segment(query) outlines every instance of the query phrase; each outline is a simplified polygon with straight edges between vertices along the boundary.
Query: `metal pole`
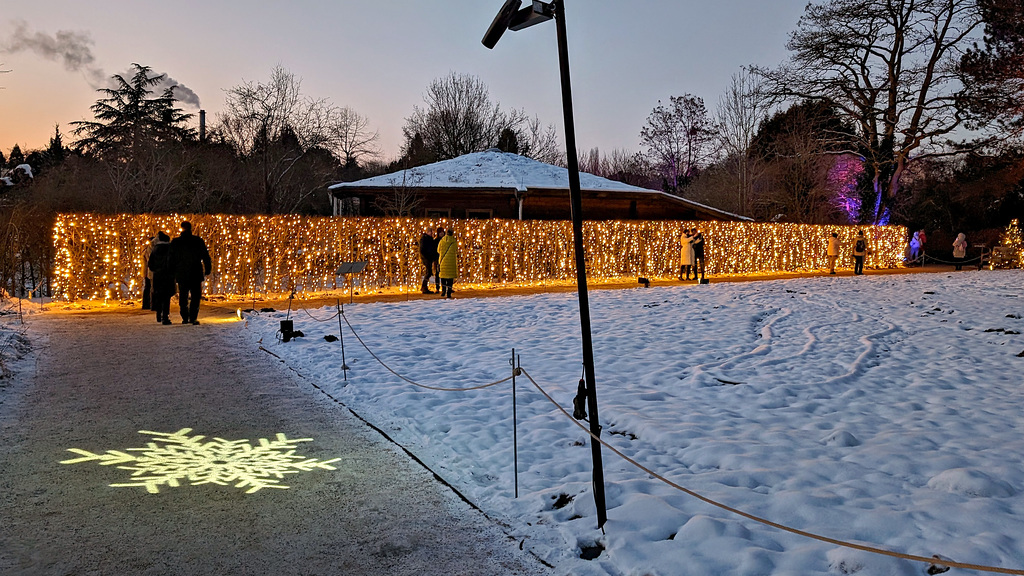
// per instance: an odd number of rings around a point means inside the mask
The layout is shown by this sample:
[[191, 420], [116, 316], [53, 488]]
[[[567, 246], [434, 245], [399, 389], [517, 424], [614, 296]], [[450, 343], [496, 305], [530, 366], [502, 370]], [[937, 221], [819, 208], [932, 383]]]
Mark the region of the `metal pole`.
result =
[[518, 499], [518, 454], [517, 431], [517, 410], [516, 387], [516, 379], [518, 368], [516, 361], [515, 349], [513, 347], [510, 362], [512, 366], [512, 389], [513, 411], [513, 435], [514, 457], [514, 496]]
[[[562, 96], [573, 230], [582, 340], [582, 348], [590, 421], [590, 432], [598, 438], [601, 432], [596, 391], [594, 361], [584, 248], [582, 230], [582, 200], [574, 126], [566, 30], [563, 0], [554, 0], [553, 4], [556, 21]], [[598, 519], [598, 527], [602, 529], [607, 519], [601, 450], [601, 444], [593, 437], [591, 441], [593, 460], [593, 483]]]
[[336, 313], [338, 317], [339, 329], [339, 339], [341, 344], [341, 348], [343, 363], [342, 368], [344, 376], [344, 379], [347, 383], [347, 372], [349, 369], [345, 357], [345, 351], [344, 344], [342, 323], [343, 307], [340, 303], [340, 297], [336, 304]]

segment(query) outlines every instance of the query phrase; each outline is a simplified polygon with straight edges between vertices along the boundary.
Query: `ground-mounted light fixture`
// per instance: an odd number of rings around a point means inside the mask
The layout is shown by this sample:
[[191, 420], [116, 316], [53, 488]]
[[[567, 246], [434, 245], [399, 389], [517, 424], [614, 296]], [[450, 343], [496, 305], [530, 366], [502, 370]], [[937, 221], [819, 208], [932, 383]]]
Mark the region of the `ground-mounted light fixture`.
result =
[[601, 428], [599, 422], [595, 380], [594, 359], [582, 225], [582, 199], [573, 115], [565, 19], [563, 0], [554, 0], [547, 2], [532, 0], [530, 6], [521, 9], [522, 0], [506, 0], [482, 39], [483, 46], [493, 49], [506, 30], [518, 31], [552, 19], [556, 21], [558, 49], [570, 195], [582, 339], [582, 348], [587, 402], [590, 414], [590, 425], [593, 462], [593, 481], [599, 528], [603, 526], [607, 520], [601, 450], [601, 444], [595, 439], [600, 436]]

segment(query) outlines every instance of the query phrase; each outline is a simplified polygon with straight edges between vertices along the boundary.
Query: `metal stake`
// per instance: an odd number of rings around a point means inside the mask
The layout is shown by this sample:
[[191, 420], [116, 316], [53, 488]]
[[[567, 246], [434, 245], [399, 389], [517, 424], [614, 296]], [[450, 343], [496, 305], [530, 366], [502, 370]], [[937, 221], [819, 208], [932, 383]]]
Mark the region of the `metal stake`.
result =
[[339, 328], [339, 336], [343, 360], [342, 368], [344, 376], [344, 381], [347, 381], [347, 371], [350, 369], [347, 364], [345, 357], [345, 353], [343, 333], [342, 325], [343, 305], [340, 304], [340, 299], [336, 299], [336, 310], [338, 318]]

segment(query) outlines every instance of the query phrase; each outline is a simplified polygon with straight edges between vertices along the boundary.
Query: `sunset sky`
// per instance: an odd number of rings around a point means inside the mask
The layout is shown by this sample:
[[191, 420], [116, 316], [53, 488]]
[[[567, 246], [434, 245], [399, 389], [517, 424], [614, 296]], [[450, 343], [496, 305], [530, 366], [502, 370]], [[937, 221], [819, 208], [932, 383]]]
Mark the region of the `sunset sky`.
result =
[[[213, 124], [224, 103], [224, 90], [246, 81], [265, 81], [276, 64], [300, 76], [304, 94], [356, 109], [379, 133], [384, 159], [396, 158], [403, 142], [401, 127], [431, 80], [453, 72], [478, 76], [504, 109], [521, 108], [563, 132], [554, 23], [507, 34], [493, 51], [479, 42], [503, 0], [418, 0], [251, 2], [237, 0], [158, 2], [146, 0], [38, 0], [0, 11], [0, 68], [11, 71], [0, 76], [0, 148], [6, 156], [15, 142], [26, 150], [44, 147], [58, 123], [67, 143], [72, 140], [70, 121], [92, 118], [89, 107], [96, 101], [98, 82], [138, 62], [166, 74], [193, 92]], [[785, 42], [803, 12], [806, 0], [663, 0], [565, 0], [578, 147], [588, 148], [639, 150], [639, 131], [657, 100], [688, 93], [702, 97], [712, 112], [733, 75], [745, 64], [776, 65], [786, 58]]]

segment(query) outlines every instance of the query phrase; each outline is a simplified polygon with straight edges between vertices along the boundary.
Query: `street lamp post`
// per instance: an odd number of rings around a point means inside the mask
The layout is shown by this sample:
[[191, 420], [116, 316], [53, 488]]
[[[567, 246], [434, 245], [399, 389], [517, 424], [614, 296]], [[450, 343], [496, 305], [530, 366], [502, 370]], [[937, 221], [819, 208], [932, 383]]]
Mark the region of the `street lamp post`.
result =
[[588, 407], [590, 414], [590, 424], [593, 465], [593, 484], [598, 520], [598, 527], [602, 529], [607, 519], [601, 450], [601, 446], [597, 439], [601, 432], [596, 391], [596, 383], [585, 257], [582, 229], [582, 200], [573, 115], [569, 64], [563, 0], [553, 0], [549, 3], [533, 0], [531, 6], [520, 10], [522, 0], [506, 0], [481, 42], [488, 48], [493, 48], [506, 28], [517, 31], [551, 19], [556, 20], [557, 38], [564, 120], [576, 268], [582, 339], [582, 348]]

